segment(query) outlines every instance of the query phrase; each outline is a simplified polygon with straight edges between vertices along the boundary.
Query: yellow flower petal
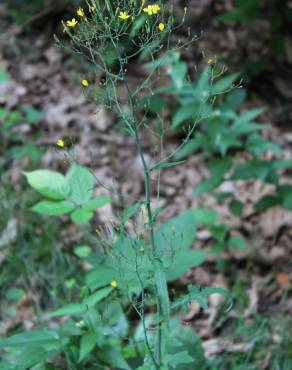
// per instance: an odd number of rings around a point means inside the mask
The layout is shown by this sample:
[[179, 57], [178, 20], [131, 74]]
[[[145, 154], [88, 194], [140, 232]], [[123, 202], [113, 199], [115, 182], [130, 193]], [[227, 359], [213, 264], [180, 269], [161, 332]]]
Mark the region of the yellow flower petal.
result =
[[80, 6], [77, 11], [77, 15], [81, 17], [84, 17], [85, 16], [84, 11]]
[[126, 13], [128, 12], [123, 12], [122, 10], [119, 14], [118, 18], [120, 18], [122, 20], [127, 20], [130, 16]]
[[65, 147], [65, 143], [62, 139], [58, 139], [56, 142], [56, 145], [60, 147], [60, 148], [64, 148]]
[[116, 288], [118, 286], [118, 282], [115, 280], [114, 280], [109, 284], [114, 288]]
[[89, 86], [89, 82], [85, 79], [82, 80], [82, 84], [84, 87], [88, 87]]
[[158, 27], [161, 32], [164, 31], [165, 27], [165, 24], [163, 23], [159, 23]]
[[71, 21], [67, 21], [67, 26], [70, 27], [75, 27], [78, 23], [78, 22], [74, 17]]

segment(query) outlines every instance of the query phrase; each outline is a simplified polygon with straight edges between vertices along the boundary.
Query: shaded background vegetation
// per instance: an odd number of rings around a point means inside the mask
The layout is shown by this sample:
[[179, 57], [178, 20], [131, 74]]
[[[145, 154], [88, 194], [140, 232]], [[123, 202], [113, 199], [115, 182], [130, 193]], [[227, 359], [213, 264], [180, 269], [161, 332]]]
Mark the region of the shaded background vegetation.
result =
[[[196, 80], [198, 71], [202, 71], [210, 57], [220, 66], [228, 66], [227, 76], [238, 72], [242, 87], [229, 99], [219, 98], [213, 110], [237, 115], [233, 120], [217, 120], [217, 130], [223, 133], [224, 147], [218, 146], [218, 131], [213, 134], [209, 121], [203, 122], [193, 139], [203, 134], [206, 145], [196, 141], [187, 153], [180, 154], [187, 159], [181, 168], [165, 172], [162, 179], [162, 205], [168, 209], [163, 217], [175, 216], [184, 208], [199, 207], [209, 211], [208, 216], [202, 216], [197, 235], [197, 248], [218, 250], [218, 256], [190, 273], [175, 287], [180, 289], [190, 282], [204, 286], [220, 284], [233, 292], [235, 303], [231, 313], [224, 313], [218, 301], [211, 302], [210, 310], [203, 312], [194, 304], [183, 320], [195, 329], [202, 341], [205, 352], [202, 368], [213, 369], [292, 369], [290, 317], [291, 307], [292, 199], [291, 182], [292, 138], [291, 130], [292, 104], [292, 37], [291, 30], [292, 8], [291, 1], [267, 1], [192, 0], [187, 1], [169, 1], [178, 17], [182, 15], [184, 6], [188, 6], [186, 27], [176, 37], [183, 37], [189, 25], [199, 40], [181, 54], [181, 62], [186, 63], [189, 73]], [[141, 195], [143, 183], [137, 172], [137, 158], [133, 158], [134, 149], [128, 137], [117, 130], [115, 118], [111, 113], [96, 107], [83, 97], [79, 76], [91, 76], [91, 67], [54, 45], [53, 33], [65, 40], [60, 20], [70, 18], [80, 1], [9, 1], [0, 3], [1, 54], [0, 65], [0, 193], [0, 232], [1, 336], [38, 326], [43, 313], [75, 298], [82, 282], [86, 264], [74, 251], [80, 240], [96, 249], [94, 231], [97, 225], [104, 225], [122, 205], [118, 203], [98, 213], [92, 224], [78, 228], [65, 218], [60, 221], [35, 215], [29, 209], [38, 196], [27, 187], [21, 171], [39, 168], [53, 168], [65, 171], [67, 165], [53, 143], [60, 137], [65, 137], [75, 148], [82, 163], [90, 165], [104, 181], [115, 179], [124, 193], [137, 197]], [[183, 125], [190, 117], [177, 118], [181, 102], [176, 101], [173, 107], [168, 106], [164, 114], [172, 129], [168, 133], [169, 147], [184, 137]], [[232, 136], [230, 128], [238, 118], [260, 108], [245, 124], [262, 123], [260, 138], [244, 131]], [[130, 74], [134, 80], [144, 73], [139, 63], [133, 63]], [[146, 149], [150, 159], [154, 154], [155, 142], [146, 136]], [[233, 163], [236, 175], [226, 176]]]

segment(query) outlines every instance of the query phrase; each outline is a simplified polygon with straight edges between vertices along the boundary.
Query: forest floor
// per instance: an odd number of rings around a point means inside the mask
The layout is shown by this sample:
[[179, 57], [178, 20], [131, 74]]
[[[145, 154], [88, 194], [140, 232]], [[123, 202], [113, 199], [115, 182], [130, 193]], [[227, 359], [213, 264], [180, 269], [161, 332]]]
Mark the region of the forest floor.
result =
[[[3, 303], [0, 327], [1, 336], [19, 327], [30, 328], [36, 325], [38, 314], [36, 307], [54, 306], [64, 280], [63, 275], [69, 261], [74, 260], [71, 247], [80, 237], [80, 229], [64, 220], [59, 226], [50, 221], [46, 224], [24, 210], [34, 197], [27, 187], [21, 171], [45, 168], [67, 170], [66, 160], [54, 145], [58, 138], [73, 138], [75, 155], [79, 162], [92, 168], [99, 179], [106, 184], [116, 184], [121, 194], [137, 199], [143, 197], [143, 178], [134, 144], [131, 138], [117, 131], [115, 117], [102, 107], [97, 107], [83, 96], [79, 76], [87, 74], [87, 66], [80, 66], [78, 60], [54, 45], [52, 34], [61, 34], [61, 28], [50, 19], [42, 27], [38, 24], [30, 30], [5, 40], [0, 56], [0, 70], [7, 69], [10, 75], [8, 82], [0, 84], [0, 103], [6, 110], [25, 112], [28, 107], [34, 107], [41, 114], [36, 124], [20, 124], [12, 130], [12, 135], [21, 133], [21, 140], [8, 145], [18, 146], [25, 142], [34, 142], [40, 151], [6, 158], [3, 186], [5, 217], [1, 215], [0, 248], [0, 260], [1, 278]], [[210, 308], [203, 312], [195, 302], [183, 319], [187, 325], [193, 326], [202, 340], [206, 355], [211, 358], [220, 355], [227, 369], [292, 369], [291, 319], [292, 299], [291, 293], [292, 283], [292, 212], [276, 206], [261, 214], [254, 212], [252, 205], [264, 194], [269, 192], [269, 185], [254, 181], [224, 182], [219, 190], [236, 192], [245, 206], [241, 217], [231, 215], [227, 204], [208, 194], [195, 198], [193, 189], [208, 176], [205, 159], [199, 155], [191, 155], [181, 166], [164, 171], [161, 180], [161, 194], [159, 206], [166, 208], [162, 218], [172, 217], [187, 209], [201, 207], [218, 212], [220, 222], [227, 224], [230, 232], [245, 238], [247, 247], [243, 249], [226, 248], [217, 260], [209, 261], [191, 272], [179, 282], [177, 286], [192, 283], [202, 286], [222, 286], [236, 294], [235, 307], [228, 313], [222, 312], [221, 300], [216, 296], [210, 303]], [[227, 25], [217, 21], [216, 16], [225, 9], [210, 0], [205, 0], [189, 10], [189, 23], [195, 25], [195, 32], [205, 31], [183, 58], [200, 66], [209, 58], [219, 58], [232, 71], [248, 70], [251, 64], [260, 63], [265, 57], [267, 37], [264, 24], [254, 24], [248, 30], [233, 23]], [[248, 98], [243, 109], [254, 107], [267, 107], [262, 119], [266, 124], [264, 135], [283, 148], [286, 159], [292, 159], [292, 135], [288, 128], [292, 117], [291, 93], [285, 70], [291, 61], [289, 54], [282, 65], [267, 63], [261, 72], [243, 82], [248, 88]], [[87, 232], [116, 219], [114, 206], [106, 206], [98, 215]], [[200, 227], [197, 234], [196, 248], [208, 249], [213, 244], [209, 229]], [[149, 162], [154, 160], [156, 143], [146, 134], [144, 146]], [[25, 293], [17, 303], [3, 292], [19, 286]], [[181, 136], [171, 133], [165, 151], [170, 150], [181, 140]], [[66, 272], [65, 279], [69, 279], [74, 270], [71, 266]], [[133, 65], [132, 74], [139, 74], [138, 66]], [[106, 194], [106, 189], [98, 188], [97, 194]], [[1, 143], [9, 140], [4, 132]], [[58, 252], [51, 251], [53, 242]], [[245, 367], [234, 367], [246, 363]], [[53, 284], [52, 275], [57, 280]]]

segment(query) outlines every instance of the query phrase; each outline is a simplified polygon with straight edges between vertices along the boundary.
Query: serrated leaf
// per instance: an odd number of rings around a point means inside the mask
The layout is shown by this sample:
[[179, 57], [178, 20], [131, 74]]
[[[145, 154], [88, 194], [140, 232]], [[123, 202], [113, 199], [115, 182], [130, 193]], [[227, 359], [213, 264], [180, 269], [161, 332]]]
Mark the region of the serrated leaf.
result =
[[62, 215], [70, 212], [74, 210], [75, 207], [74, 204], [68, 201], [56, 201], [44, 200], [36, 204], [32, 207], [30, 209], [35, 212], [43, 215], [54, 216]]
[[69, 192], [69, 188], [66, 184], [65, 177], [61, 174], [57, 172], [48, 170], [38, 170], [31, 172], [22, 172], [26, 177], [28, 182], [35, 190], [51, 199], [59, 200], [63, 200], [67, 196]]
[[87, 222], [93, 217], [93, 213], [92, 211], [88, 211], [82, 208], [80, 208], [76, 210], [71, 214], [71, 220], [77, 224], [82, 224]]
[[69, 171], [66, 176], [66, 182], [70, 188], [70, 192], [69, 197], [75, 204], [79, 205], [83, 205], [88, 202], [92, 195], [94, 182], [93, 176], [91, 172], [85, 167], [78, 165], [73, 165]]

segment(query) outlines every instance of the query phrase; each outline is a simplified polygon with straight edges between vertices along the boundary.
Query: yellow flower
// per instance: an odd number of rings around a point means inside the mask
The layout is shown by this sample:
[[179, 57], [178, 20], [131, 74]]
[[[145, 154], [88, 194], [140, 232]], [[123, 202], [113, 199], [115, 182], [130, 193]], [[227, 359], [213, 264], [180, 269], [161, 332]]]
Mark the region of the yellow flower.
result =
[[64, 148], [65, 147], [65, 143], [62, 139], [58, 139], [56, 142], [56, 145], [60, 147], [60, 148]]
[[122, 20], [127, 20], [130, 16], [126, 13], [128, 12], [125, 12], [121, 11], [118, 17]]
[[85, 79], [82, 80], [82, 84], [84, 87], [88, 87], [89, 86], [89, 82]]
[[151, 15], [156, 14], [160, 11], [160, 6], [157, 4], [152, 4], [154, 5], [149, 5], [145, 8], [142, 10], [146, 13], [151, 16]]
[[159, 23], [158, 27], [161, 32], [164, 31], [165, 27], [165, 24], [163, 23]]
[[143, 9], [144, 12], [151, 16], [153, 13], [152, 5], [148, 5], [147, 7]]
[[116, 288], [118, 286], [118, 282], [115, 280], [114, 280], [109, 284], [114, 288]]
[[84, 11], [80, 6], [77, 11], [77, 15], [81, 17], [84, 17], [85, 16]]
[[153, 14], [157, 14], [160, 10], [160, 8], [158, 4], [154, 4], [153, 6], [152, 4], [152, 8]]
[[70, 21], [67, 21], [67, 26], [71, 27], [75, 27], [77, 25], [78, 21], [74, 18]]
[[209, 65], [213, 64], [213, 59], [210, 58], [207, 62], [208, 66]]

